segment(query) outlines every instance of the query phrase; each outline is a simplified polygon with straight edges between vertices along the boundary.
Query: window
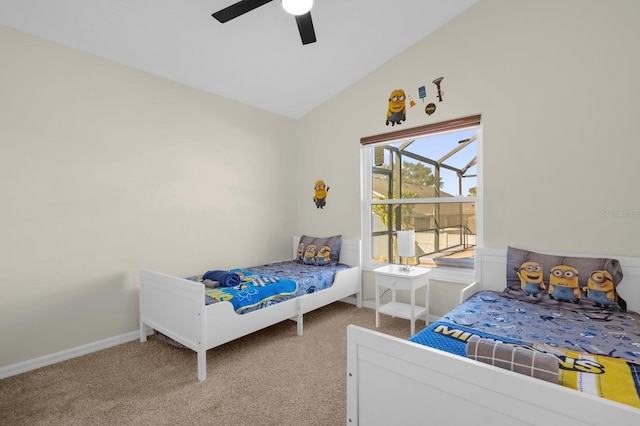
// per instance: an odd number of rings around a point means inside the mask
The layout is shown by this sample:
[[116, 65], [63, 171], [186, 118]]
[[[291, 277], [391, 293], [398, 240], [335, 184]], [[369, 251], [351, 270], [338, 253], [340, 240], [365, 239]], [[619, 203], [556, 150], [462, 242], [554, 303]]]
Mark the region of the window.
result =
[[363, 197], [363, 250], [365, 265], [371, 267], [381, 263], [401, 263], [396, 251], [396, 230], [415, 230], [416, 254], [408, 263], [434, 267], [473, 268], [478, 235], [478, 229], [480, 166], [478, 156], [481, 141], [480, 115], [386, 134], [362, 139]]

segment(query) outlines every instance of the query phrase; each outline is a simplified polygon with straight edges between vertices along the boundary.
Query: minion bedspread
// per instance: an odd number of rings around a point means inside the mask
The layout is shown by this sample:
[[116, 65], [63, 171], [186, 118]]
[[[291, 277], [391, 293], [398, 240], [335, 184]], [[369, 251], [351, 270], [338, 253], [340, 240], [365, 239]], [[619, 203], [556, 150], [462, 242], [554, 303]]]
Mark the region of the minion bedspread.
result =
[[555, 355], [560, 359], [559, 383], [565, 386], [640, 408], [640, 315], [633, 312], [614, 312], [608, 311], [592, 312], [573, 310], [571, 306], [563, 307], [534, 304], [502, 296], [497, 292], [484, 291], [476, 294], [452, 310], [439, 320], [410, 338], [413, 342], [429, 346], [462, 356], [466, 356], [465, 348], [467, 340], [473, 335]]
[[[229, 271], [240, 275], [240, 284], [230, 287], [205, 288], [206, 304], [215, 303], [221, 301], [228, 301], [232, 303], [236, 312], [242, 314], [249, 312], [306, 294], [315, 292], [331, 286], [335, 275], [338, 271], [349, 268], [347, 265], [325, 266], [304, 265], [293, 261], [283, 261], [254, 267], [233, 269]], [[203, 275], [187, 277], [191, 280], [202, 282]]]

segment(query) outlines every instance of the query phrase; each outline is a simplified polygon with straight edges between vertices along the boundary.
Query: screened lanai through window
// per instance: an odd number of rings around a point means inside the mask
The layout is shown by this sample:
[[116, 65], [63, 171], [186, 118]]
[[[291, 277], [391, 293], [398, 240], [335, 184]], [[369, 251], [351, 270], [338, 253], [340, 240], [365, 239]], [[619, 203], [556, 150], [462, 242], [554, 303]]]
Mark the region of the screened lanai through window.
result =
[[473, 268], [478, 235], [477, 222], [479, 117], [470, 124], [461, 128], [430, 131], [426, 128], [424, 134], [410, 135], [394, 141], [367, 143], [364, 147], [365, 201], [363, 222], [369, 229], [363, 233], [370, 263], [401, 263], [396, 251], [396, 231], [401, 230], [415, 230], [416, 245], [415, 250], [416, 256], [409, 260], [409, 264], [418, 264], [431, 267], [442, 266]]

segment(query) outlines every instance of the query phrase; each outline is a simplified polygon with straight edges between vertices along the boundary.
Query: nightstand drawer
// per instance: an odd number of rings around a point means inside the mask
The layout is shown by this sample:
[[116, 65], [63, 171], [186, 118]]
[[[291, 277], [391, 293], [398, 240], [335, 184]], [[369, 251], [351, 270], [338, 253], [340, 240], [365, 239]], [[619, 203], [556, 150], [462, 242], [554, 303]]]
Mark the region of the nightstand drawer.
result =
[[376, 276], [376, 284], [382, 287], [394, 289], [399, 290], [406, 290], [410, 289], [411, 280], [409, 278], [405, 278], [394, 276], [390, 276], [378, 274]]

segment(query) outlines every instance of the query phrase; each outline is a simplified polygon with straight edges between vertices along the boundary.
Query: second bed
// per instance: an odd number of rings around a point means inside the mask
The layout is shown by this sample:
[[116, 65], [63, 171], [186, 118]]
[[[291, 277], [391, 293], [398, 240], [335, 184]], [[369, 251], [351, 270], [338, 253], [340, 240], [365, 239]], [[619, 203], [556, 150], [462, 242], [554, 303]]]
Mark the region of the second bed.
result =
[[[241, 308], [227, 299], [234, 296], [237, 300], [249, 298], [256, 288], [244, 289], [238, 285], [235, 295], [221, 294], [218, 288], [210, 288], [199, 282], [201, 277], [177, 277], [154, 271], [140, 270], [140, 341], [145, 342], [150, 331], [155, 330], [197, 353], [198, 381], [206, 380], [206, 351], [227, 342], [288, 319], [297, 322], [297, 335], [303, 335], [303, 314], [355, 294], [358, 307], [362, 307], [360, 260], [360, 241], [340, 238], [339, 265], [333, 270], [333, 266], [305, 264], [304, 251], [300, 253], [302, 238], [295, 236], [293, 240], [293, 258], [302, 261], [298, 266], [298, 276], [288, 277], [284, 276], [284, 268], [294, 262], [278, 262], [260, 267], [237, 270], [243, 277], [254, 274], [260, 278], [273, 279], [280, 281], [295, 280], [296, 290], [303, 289], [301, 295], [290, 294], [280, 298], [264, 298], [254, 303], [248, 303]], [[304, 275], [328, 274], [334, 277], [329, 283], [326, 277], [312, 282], [326, 282], [326, 288], [322, 289], [306, 287]]]

